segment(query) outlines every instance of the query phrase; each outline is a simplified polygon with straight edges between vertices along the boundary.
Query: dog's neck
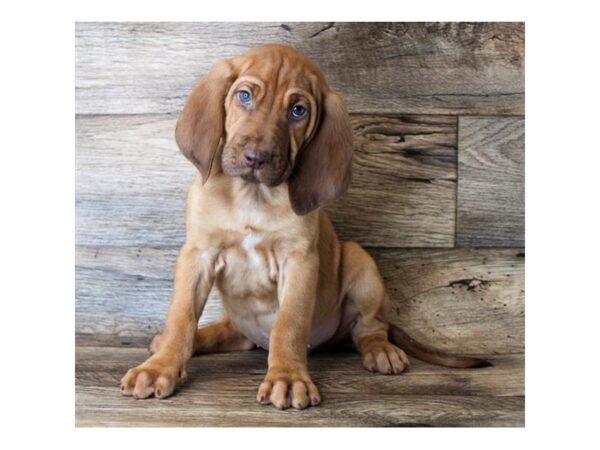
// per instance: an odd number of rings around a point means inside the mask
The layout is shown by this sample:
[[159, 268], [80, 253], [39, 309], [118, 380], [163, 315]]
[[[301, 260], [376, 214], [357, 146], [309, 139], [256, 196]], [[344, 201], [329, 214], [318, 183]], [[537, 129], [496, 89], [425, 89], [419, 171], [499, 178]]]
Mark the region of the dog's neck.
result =
[[232, 181], [232, 191], [236, 194], [249, 200], [258, 207], [266, 206], [271, 207], [278, 205], [289, 203], [288, 183], [282, 183], [276, 186], [271, 187], [261, 183], [250, 182], [238, 177], [233, 178], [229, 177]]
[[212, 173], [206, 183], [202, 184], [199, 174], [188, 201], [195, 203], [194, 207], [187, 206], [192, 213], [188, 217], [188, 233], [199, 233], [196, 235], [209, 237], [206, 245], [215, 245], [218, 237], [229, 236], [224, 242], [230, 243], [250, 233], [260, 233], [263, 239], [273, 240], [290, 233], [317, 227], [319, 218], [317, 212], [301, 216], [296, 215], [290, 204], [287, 182], [274, 187], [269, 187], [262, 184], [250, 183], [238, 177], [230, 177], [222, 173]]
[[261, 183], [255, 183], [244, 180], [239, 177], [232, 177], [225, 175], [221, 170], [215, 173], [212, 173], [202, 189], [215, 198], [220, 198], [222, 202], [228, 204], [233, 210], [242, 214], [268, 212], [271, 214], [275, 213], [281, 216], [293, 215], [296, 216], [290, 204], [288, 183], [284, 182], [274, 187], [270, 187]]

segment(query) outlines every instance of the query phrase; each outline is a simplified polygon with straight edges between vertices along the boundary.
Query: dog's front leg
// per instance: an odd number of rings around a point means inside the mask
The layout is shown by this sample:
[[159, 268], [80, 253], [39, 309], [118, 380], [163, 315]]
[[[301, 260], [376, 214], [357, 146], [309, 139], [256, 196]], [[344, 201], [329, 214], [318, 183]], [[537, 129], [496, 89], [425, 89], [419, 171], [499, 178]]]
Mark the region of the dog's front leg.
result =
[[258, 391], [257, 400], [264, 404], [272, 404], [281, 410], [291, 406], [301, 410], [309, 405], [317, 405], [320, 401], [319, 392], [308, 374], [307, 361], [307, 349], [317, 289], [318, 271], [318, 258], [316, 254], [294, 253], [288, 255], [281, 274], [278, 292], [280, 307], [277, 318], [270, 335], [268, 365], [268, 372]]
[[121, 381], [121, 392], [125, 395], [132, 395], [137, 398], [146, 398], [153, 394], [158, 398], [164, 398], [172, 394], [178, 379], [184, 379], [186, 375], [186, 366], [193, 353], [193, 345], [198, 321], [203, 309], [214, 280], [214, 257], [192, 245], [185, 244], [182, 248], [177, 259], [175, 270], [173, 296], [167, 317], [165, 330], [161, 337], [161, 347], [157, 352], [140, 365], [129, 370]]

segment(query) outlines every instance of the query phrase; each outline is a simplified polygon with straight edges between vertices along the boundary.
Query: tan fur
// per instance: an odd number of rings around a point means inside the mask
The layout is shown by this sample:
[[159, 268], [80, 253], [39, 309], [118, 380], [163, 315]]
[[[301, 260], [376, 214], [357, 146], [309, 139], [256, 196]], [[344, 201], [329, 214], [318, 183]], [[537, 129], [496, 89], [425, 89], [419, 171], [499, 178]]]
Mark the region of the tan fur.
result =
[[[409, 363], [405, 353], [388, 341], [390, 302], [373, 259], [356, 242], [339, 243], [332, 224], [320, 206], [340, 196], [348, 186], [352, 149], [352, 132], [347, 112], [340, 98], [328, 88], [319, 69], [303, 55], [285, 46], [264, 46], [233, 60], [221, 62], [203, 79], [191, 95], [178, 123], [177, 140], [183, 152], [200, 170], [189, 192], [186, 214], [186, 241], [176, 262], [173, 297], [164, 332], [150, 345], [154, 353], [146, 362], [130, 370], [122, 380], [121, 393], [143, 399], [153, 394], [160, 399], [173, 393], [177, 380], [185, 377], [187, 364], [193, 353], [250, 349], [258, 344], [269, 349], [268, 370], [256, 400], [282, 408], [302, 408], [320, 403], [320, 395], [307, 370], [308, 348], [351, 336], [368, 370], [400, 374]], [[226, 315], [219, 323], [196, 329], [212, 285], [218, 288]], [[245, 155], [248, 150], [270, 154], [269, 164], [249, 163]], [[290, 107], [300, 101], [310, 112], [301, 120], [290, 120]], [[241, 89], [252, 90], [253, 104], [245, 106], [238, 97]]]

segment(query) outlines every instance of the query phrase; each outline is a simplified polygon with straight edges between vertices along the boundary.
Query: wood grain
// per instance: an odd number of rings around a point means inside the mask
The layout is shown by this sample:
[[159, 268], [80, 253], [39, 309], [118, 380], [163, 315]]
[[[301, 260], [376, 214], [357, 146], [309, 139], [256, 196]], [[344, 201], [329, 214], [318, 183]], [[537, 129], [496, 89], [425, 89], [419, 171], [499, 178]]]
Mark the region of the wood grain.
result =
[[[96, 342], [112, 345], [146, 345], [153, 336], [162, 330], [171, 296], [174, 264], [179, 248], [96, 247], [77, 247], [76, 252], [76, 331], [79, 341]], [[216, 291], [212, 291], [200, 322], [204, 324], [216, 321], [221, 315], [222, 309]]]
[[80, 116], [76, 118], [76, 170], [75, 174], [76, 204], [76, 244], [137, 245], [164, 246], [182, 245], [184, 238], [184, 215], [186, 192], [195, 174], [195, 168], [180, 154], [174, 139], [176, 116], [163, 115], [159, 116]]
[[[353, 182], [350, 191], [330, 209], [341, 239], [353, 239], [365, 245], [397, 247], [450, 247], [454, 245], [456, 194], [456, 118], [444, 116], [376, 116], [352, 115], [356, 152]], [[182, 245], [184, 238], [184, 212], [186, 191], [194, 176], [195, 170], [179, 152], [173, 138], [176, 117], [172, 115], [145, 116], [77, 116], [76, 124], [76, 244], [81, 245], [110, 245], [165, 246]]]
[[415, 361], [407, 373], [395, 377], [370, 374], [361, 367], [359, 355], [352, 353], [317, 353], [309, 356], [309, 366], [315, 382], [320, 388], [323, 398], [323, 405], [300, 412], [282, 411], [255, 403], [256, 390], [266, 371], [266, 352], [260, 350], [198, 357], [192, 359], [189, 370], [191, 379], [170, 398], [160, 401], [153, 399], [141, 401], [121, 396], [118, 390], [118, 380], [130, 366], [144, 360], [148, 354], [142, 349], [79, 347], [76, 353], [76, 426], [524, 426], [524, 355], [509, 355], [493, 358], [494, 367], [477, 370], [456, 370], [438, 367]]
[[523, 246], [525, 237], [524, 170], [524, 142], [525, 120], [521, 117], [461, 117], [459, 121], [459, 169], [457, 227], [457, 243], [461, 246], [487, 246], [506, 247]]
[[451, 250], [423, 249], [397, 250], [371, 249], [381, 271], [395, 307], [396, 323], [400, 325], [415, 338], [443, 350], [477, 354], [504, 353], [524, 353], [525, 320], [524, 313], [524, 289], [525, 275], [524, 252], [519, 249], [455, 249]]
[[[519, 250], [464, 249], [450, 250], [415, 249], [371, 249], [371, 253], [377, 261], [395, 306], [396, 322], [416, 338], [442, 349], [473, 354], [493, 354], [520, 353], [524, 351], [524, 257]], [[95, 247], [78, 247], [76, 251], [76, 329], [78, 343], [82, 345], [145, 346], [154, 335], [162, 330], [171, 294], [173, 265], [177, 252], [175, 248]], [[200, 323], [211, 322], [220, 316], [220, 306], [217, 295], [213, 293]]]
[[354, 240], [364, 245], [392, 247], [450, 247], [454, 246], [456, 193], [456, 118], [444, 116], [399, 116], [391, 117], [356, 115], [352, 117], [355, 140], [355, 158], [353, 166], [353, 179], [349, 191], [329, 209], [341, 239]]
[[80, 114], [129, 114], [179, 112], [194, 83], [219, 59], [236, 56], [255, 46], [267, 43], [280, 43], [290, 45], [306, 53], [319, 64], [331, 86], [346, 98], [351, 111], [369, 113], [458, 114], [524, 114], [524, 23], [349, 23], [77, 23], [75, 28], [76, 82], [76, 112]]
[[[359, 354], [355, 352], [320, 351], [309, 354], [309, 369], [317, 376], [321, 388], [329, 393], [354, 393], [367, 392], [386, 395], [468, 395], [491, 396], [524, 396], [524, 354], [488, 356], [494, 367], [489, 370], [454, 370], [425, 363], [412, 358], [411, 368], [400, 377], [377, 376], [366, 371], [362, 366]], [[198, 384], [201, 390], [217, 390], [253, 394], [267, 369], [267, 351], [258, 349], [252, 351], [194, 356], [189, 366], [190, 384]], [[78, 346], [76, 350], [76, 381], [78, 386], [85, 387], [103, 386], [108, 387], [117, 387], [124, 372], [132, 365], [142, 363], [148, 356], [146, 349], [138, 348]], [[248, 383], [234, 383], [240, 378], [246, 378]], [[218, 387], [223, 381], [227, 381], [227, 387]]]

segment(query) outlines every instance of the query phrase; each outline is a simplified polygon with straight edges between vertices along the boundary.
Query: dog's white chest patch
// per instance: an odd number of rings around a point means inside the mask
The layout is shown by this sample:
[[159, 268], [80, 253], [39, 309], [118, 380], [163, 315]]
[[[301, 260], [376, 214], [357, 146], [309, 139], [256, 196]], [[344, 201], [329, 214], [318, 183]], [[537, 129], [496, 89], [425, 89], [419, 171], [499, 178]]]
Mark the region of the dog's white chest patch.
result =
[[258, 253], [256, 249], [256, 245], [260, 243], [262, 239], [262, 235], [258, 233], [251, 233], [244, 237], [241, 243], [243, 247], [246, 252], [248, 258], [248, 262], [253, 265], [259, 265], [264, 263], [261, 257]]

